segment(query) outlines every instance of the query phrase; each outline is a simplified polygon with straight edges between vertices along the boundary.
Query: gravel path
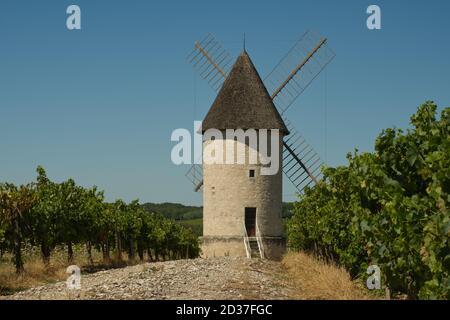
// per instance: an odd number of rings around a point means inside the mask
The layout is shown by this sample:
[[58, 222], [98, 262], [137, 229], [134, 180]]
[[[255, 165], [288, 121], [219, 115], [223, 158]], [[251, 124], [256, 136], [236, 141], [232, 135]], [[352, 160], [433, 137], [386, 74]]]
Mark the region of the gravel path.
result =
[[206, 259], [183, 260], [142, 264], [125, 268], [103, 271], [87, 275], [82, 275], [80, 290], [67, 289], [65, 281], [34, 288], [3, 298], [11, 299], [151, 299], [290, 299], [292, 290], [285, 278], [282, 265], [278, 262], [229, 257]]

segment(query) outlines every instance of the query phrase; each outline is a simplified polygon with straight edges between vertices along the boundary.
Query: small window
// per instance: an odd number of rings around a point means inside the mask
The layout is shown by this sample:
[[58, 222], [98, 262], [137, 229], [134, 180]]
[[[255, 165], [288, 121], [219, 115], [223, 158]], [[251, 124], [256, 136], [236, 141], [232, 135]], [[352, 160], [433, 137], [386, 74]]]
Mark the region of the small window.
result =
[[251, 169], [250, 171], [249, 169], [249, 176], [250, 178], [254, 178], [255, 176], [255, 170]]

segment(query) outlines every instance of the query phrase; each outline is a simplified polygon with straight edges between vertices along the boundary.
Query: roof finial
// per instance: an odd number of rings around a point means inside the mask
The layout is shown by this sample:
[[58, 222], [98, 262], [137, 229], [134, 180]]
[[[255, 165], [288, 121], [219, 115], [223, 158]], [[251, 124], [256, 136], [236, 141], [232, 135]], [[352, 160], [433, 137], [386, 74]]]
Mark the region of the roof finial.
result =
[[245, 31], [243, 34], [243, 51], [246, 52], [245, 41]]

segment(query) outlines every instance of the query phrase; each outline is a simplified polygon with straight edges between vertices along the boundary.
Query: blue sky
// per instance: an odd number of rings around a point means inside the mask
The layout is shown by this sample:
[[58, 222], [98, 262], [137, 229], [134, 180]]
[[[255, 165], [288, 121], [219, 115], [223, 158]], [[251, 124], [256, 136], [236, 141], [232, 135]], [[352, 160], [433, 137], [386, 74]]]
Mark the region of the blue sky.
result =
[[[435, 100], [440, 107], [449, 106], [450, 96], [450, 2], [445, 0], [415, 1], [319, 1], [123, 1], [51, 0], [43, 1], [1, 0], [0, 5], [0, 181], [23, 183], [34, 180], [36, 165], [43, 165], [52, 179], [59, 181], [72, 177], [83, 186], [96, 185], [104, 189], [108, 200], [120, 199], [159, 202], [167, 201], [200, 204], [202, 195], [194, 193], [184, 174], [188, 167], [171, 164], [170, 151], [174, 144], [170, 140], [171, 132], [177, 128], [192, 128], [193, 120], [202, 120], [213, 101], [214, 93], [185, 60], [195, 41], [211, 31], [236, 57], [242, 48], [242, 33], [246, 33], [246, 47], [261, 75], [265, 76], [305, 30], [313, 30], [329, 38], [329, 44], [337, 54], [333, 62], [296, 102], [286, 115], [328, 164], [334, 166], [346, 163], [345, 154], [357, 147], [361, 151], [372, 151], [375, 137], [386, 127], [407, 127], [409, 118], [424, 100]], [[366, 8], [371, 4], [380, 5], [382, 12], [382, 31], [369, 31], [366, 27]], [[82, 31], [66, 30], [66, 7], [71, 4], [80, 5], [82, 13]], [[284, 191], [284, 200], [293, 200], [294, 189], [286, 181]]]

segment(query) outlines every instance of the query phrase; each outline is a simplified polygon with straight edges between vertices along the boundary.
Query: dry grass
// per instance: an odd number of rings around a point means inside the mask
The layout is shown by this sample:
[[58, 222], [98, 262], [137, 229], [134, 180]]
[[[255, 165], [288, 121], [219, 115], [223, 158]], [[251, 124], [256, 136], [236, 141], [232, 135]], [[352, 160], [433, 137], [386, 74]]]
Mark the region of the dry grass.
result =
[[14, 267], [10, 264], [1, 264], [0, 269], [0, 295], [7, 295], [36, 286], [44, 284], [64, 280], [69, 276], [65, 274], [66, 266], [57, 266], [53, 264], [48, 268], [45, 267], [41, 261], [31, 261], [25, 264], [25, 272], [20, 275], [16, 275]]
[[[29, 249], [24, 256], [25, 258], [25, 272], [21, 275], [16, 275], [14, 266], [11, 262], [12, 258], [11, 254], [5, 254], [0, 261], [0, 296], [4, 295], [8, 295], [37, 286], [65, 280], [70, 276], [65, 272], [69, 264], [67, 261], [67, 253], [63, 248], [59, 248], [52, 252], [50, 266], [45, 266], [41, 259], [39, 251], [35, 249]], [[74, 247], [74, 260], [71, 264], [80, 266], [82, 273], [88, 273], [121, 266], [134, 264], [137, 262], [130, 262], [126, 261], [126, 255], [124, 255], [124, 261], [120, 264], [112, 263], [107, 265], [103, 264], [101, 253], [95, 250], [92, 251], [94, 263], [93, 267], [88, 265], [87, 256], [86, 252], [83, 247]]]
[[337, 300], [364, 300], [373, 298], [354, 282], [351, 279], [347, 271], [334, 265], [323, 262], [312, 256], [302, 252], [298, 253], [288, 253], [284, 258], [282, 262], [287, 271], [287, 276], [296, 288], [293, 299]]

